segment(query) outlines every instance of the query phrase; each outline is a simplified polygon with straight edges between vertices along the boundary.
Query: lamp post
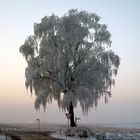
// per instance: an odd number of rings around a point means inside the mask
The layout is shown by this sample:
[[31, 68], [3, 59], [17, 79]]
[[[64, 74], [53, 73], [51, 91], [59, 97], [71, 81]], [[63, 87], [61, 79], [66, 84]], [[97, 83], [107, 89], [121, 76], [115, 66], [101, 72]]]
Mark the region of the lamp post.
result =
[[40, 132], [40, 119], [36, 119], [38, 123], [38, 129]]
[[69, 113], [65, 113], [66, 116], [68, 121], [68, 134], [69, 132], [69, 120], [71, 116], [71, 114]]

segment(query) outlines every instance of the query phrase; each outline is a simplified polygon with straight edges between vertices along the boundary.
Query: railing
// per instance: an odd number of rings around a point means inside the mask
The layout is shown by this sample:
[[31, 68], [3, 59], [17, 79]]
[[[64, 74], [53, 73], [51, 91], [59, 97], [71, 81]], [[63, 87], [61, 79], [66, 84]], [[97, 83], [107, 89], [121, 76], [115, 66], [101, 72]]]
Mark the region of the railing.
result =
[[20, 140], [20, 137], [16, 135], [15, 135], [14, 131], [12, 131], [5, 129], [0, 129], [0, 134], [4, 135], [5, 136], [5, 140]]

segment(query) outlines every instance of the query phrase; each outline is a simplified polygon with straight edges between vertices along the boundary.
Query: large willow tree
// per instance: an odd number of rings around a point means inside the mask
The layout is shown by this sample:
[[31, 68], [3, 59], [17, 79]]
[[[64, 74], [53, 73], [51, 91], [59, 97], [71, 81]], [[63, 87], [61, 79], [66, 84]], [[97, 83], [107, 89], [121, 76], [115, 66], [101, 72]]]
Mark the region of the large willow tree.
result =
[[119, 57], [111, 49], [111, 34], [107, 29], [107, 25], [99, 23], [100, 17], [94, 13], [89, 13], [85, 11], [80, 11], [73, 9], [66, 14], [62, 17], [59, 17], [53, 14], [53, 15], [42, 18], [41, 22], [37, 24], [34, 24], [34, 34], [30, 36], [26, 39], [24, 44], [20, 47], [20, 51], [26, 59], [28, 65], [25, 70], [26, 83], [26, 87], [30, 89], [30, 91], [36, 95], [36, 99], [34, 104], [36, 109], [40, 109], [39, 108], [41, 104], [45, 108], [48, 103], [52, 102], [53, 99], [57, 101], [60, 108], [64, 109], [68, 109], [71, 114], [71, 126], [75, 126], [74, 120], [73, 105], [75, 108], [78, 102], [81, 106], [84, 113], [87, 113], [90, 108], [97, 106], [97, 103], [100, 98], [104, 98], [106, 103], [111, 95], [111, 86], [115, 83], [114, 79], [117, 72], [120, 61]]

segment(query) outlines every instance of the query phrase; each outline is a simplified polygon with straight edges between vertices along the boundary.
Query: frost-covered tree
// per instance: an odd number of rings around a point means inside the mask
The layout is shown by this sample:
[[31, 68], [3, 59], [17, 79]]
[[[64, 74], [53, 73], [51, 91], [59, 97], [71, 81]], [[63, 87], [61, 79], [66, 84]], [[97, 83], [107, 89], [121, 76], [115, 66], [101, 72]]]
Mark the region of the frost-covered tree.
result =
[[117, 73], [120, 62], [119, 57], [111, 49], [111, 34], [107, 29], [107, 25], [99, 23], [100, 17], [94, 13], [89, 13], [85, 11], [79, 11], [76, 9], [71, 9], [68, 13], [61, 17], [55, 16], [57, 15], [46, 16], [42, 19], [40, 23], [34, 25], [34, 34], [30, 36], [26, 39], [24, 44], [20, 47], [20, 51], [26, 59], [28, 65], [25, 70], [26, 83], [26, 87], [30, 89], [31, 93], [33, 92], [36, 96], [36, 99], [34, 104], [36, 109], [40, 109], [39, 108], [42, 104], [45, 109], [48, 102], [50, 104], [53, 100], [57, 100], [59, 107], [63, 109], [68, 109], [71, 114], [71, 126], [75, 126], [74, 120], [73, 105], [75, 108], [78, 102], [81, 106], [84, 113], [87, 113], [90, 108], [96, 107], [99, 99], [104, 98], [106, 103], [111, 95], [111, 86], [115, 84], [114, 78]]

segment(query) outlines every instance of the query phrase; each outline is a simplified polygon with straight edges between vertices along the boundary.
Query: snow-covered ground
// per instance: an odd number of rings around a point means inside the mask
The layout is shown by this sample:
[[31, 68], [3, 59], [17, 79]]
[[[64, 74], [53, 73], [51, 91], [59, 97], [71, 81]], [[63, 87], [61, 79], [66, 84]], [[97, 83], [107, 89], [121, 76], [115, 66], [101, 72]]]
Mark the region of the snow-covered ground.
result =
[[84, 138], [76, 137], [68, 137], [70, 136], [66, 137], [65, 135], [59, 134], [52, 134], [51, 137], [65, 140], [82, 140], [80, 139], [85, 140], [97, 140], [97, 139], [93, 137], [92, 139], [92, 137], [88, 138]]
[[[39, 131], [46, 132], [47, 132], [51, 134], [50, 136], [55, 138], [67, 140], [140, 140], [140, 128], [136, 129], [137, 128], [123, 128], [110, 126], [94, 125], [80, 125], [76, 128], [70, 128], [70, 130], [69, 137], [67, 132], [68, 128], [66, 124], [50, 124], [42, 123], [41, 126], [41, 130]], [[38, 131], [38, 127], [37, 124], [11, 124], [13, 125], [9, 125], [1, 126], [1, 128], [7, 128], [8, 126], [8, 129], [26, 131]]]
[[67, 136], [69, 137], [65, 136], [67, 135], [57, 133], [51, 134], [51, 138], [52, 137], [65, 140], [140, 140], [140, 133], [136, 134], [132, 135], [134, 134], [120, 134], [106, 133], [105, 132], [104, 136], [104, 138], [102, 134], [99, 134], [94, 137], [90, 136], [92, 137], [85, 138], [81, 138], [77, 136], [71, 137]]
[[91, 130], [86, 128], [73, 128], [72, 130], [72, 128], [69, 130], [69, 133], [67, 133], [68, 131], [67, 130], [65, 131], [61, 131], [61, 134], [60, 131], [55, 133], [51, 134], [51, 137], [62, 139], [67, 140], [82, 140], [80, 139], [85, 140], [97, 140], [95, 137], [95, 136]]
[[60, 132], [56, 131], [56, 132], [51, 134], [51, 137], [67, 140], [140, 140], [140, 132], [133, 132], [129, 131], [119, 132], [113, 131], [115, 132], [95, 132], [95, 133], [88, 128], [82, 127], [78, 128], [73, 128], [73, 129], [71, 128], [69, 132], [69, 136], [66, 135], [68, 135], [67, 133], [67, 129], [65, 132], [64, 130]]

